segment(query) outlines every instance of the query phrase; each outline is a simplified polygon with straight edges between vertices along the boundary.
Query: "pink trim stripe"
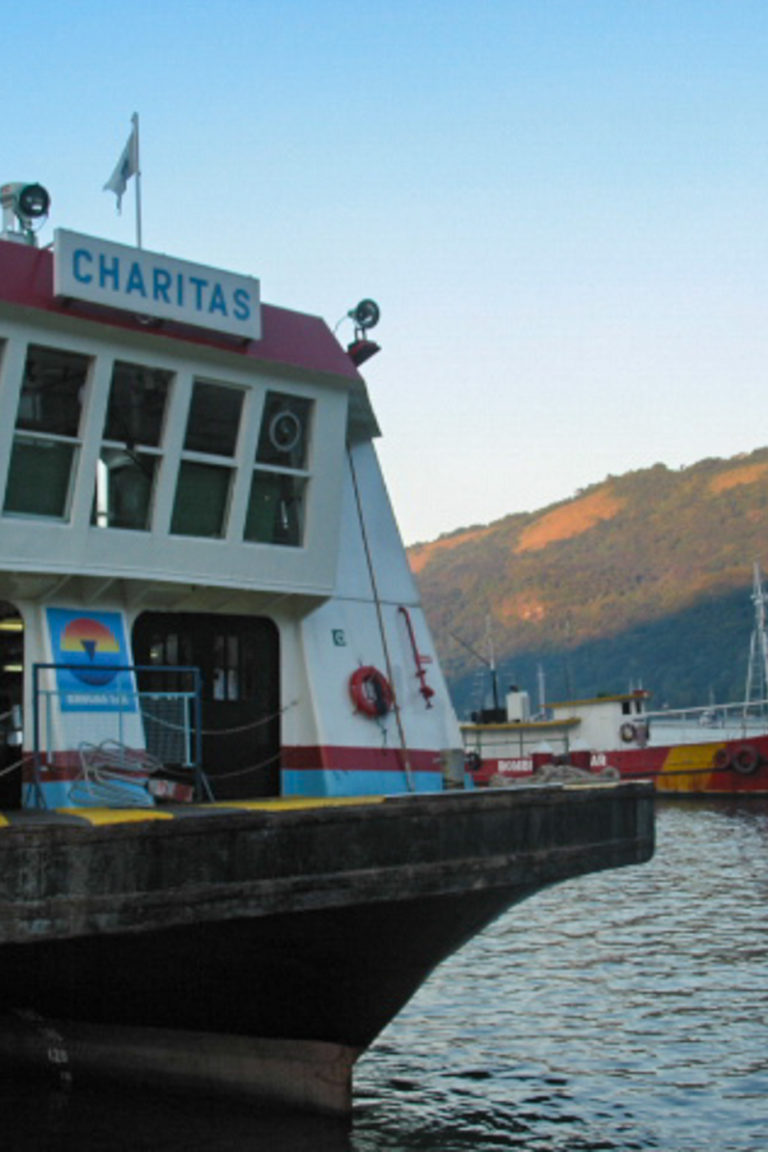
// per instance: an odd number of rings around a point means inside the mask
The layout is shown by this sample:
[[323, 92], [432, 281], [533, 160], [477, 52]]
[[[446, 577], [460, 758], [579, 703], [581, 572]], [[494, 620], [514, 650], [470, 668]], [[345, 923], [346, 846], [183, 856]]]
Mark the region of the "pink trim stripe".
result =
[[195, 344], [222, 348], [253, 360], [287, 365], [355, 380], [361, 379], [350, 358], [321, 318], [269, 305], [262, 305], [263, 336], [261, 340], [244, 344], [233, 339], [166, 321], [149, 328], [130, 312], [57, 299], [53, 294], [53, 255], [51, 251], [8, 242], [0, 242], [0, 301], [61, 315], [78, 316], [103, 324], [161, 337], [171, 337]]

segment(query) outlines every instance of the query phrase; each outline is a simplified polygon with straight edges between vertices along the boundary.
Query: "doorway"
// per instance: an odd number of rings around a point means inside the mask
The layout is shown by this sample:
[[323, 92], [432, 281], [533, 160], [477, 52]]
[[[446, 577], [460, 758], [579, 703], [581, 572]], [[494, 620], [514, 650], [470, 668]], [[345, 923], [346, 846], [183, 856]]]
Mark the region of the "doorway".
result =
[[[136, 665], [194, 666], [200, 669], [202, 692], [202, 765], [216, 800], [280, 795], [280, 734], [279, 633], [273, 621], [260, 617], [209, 614], [142, 613], [133, 628], [133, 652]], [[161, 679], [146, 671], [139, 676], [140, 691], [173, 690], [165, 673]]]
[[23, 621], [17, 608], [9, 602], [0, 601], [0, 808], [19, 808], [21, 804], [22, 782], [21, 760], [23, 753], [23, 723], [22, 719], [23, 691], [24, 631]]

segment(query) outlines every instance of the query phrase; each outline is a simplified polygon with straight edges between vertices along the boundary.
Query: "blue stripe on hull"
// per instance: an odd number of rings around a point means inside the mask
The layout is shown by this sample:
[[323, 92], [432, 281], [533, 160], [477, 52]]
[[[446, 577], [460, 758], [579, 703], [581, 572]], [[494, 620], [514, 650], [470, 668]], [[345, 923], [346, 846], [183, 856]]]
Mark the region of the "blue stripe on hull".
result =
[[[124, 781], [111, 788], [108, 795], [95, 784], [92, 789], [83, 781], [47, 781], [40, 784], [44, 802], [42, 806], [50, 811], [63, 807], [102, 807], [155, 807], [154, 802], [143, 786]], [[40, 808], [39, 791], [34, 784], [25, 784], [23, 793], [22, 806], [26, 808]], [[124, 804], [120, 804], [121, 793], [125, 796]]]
[[411, 772], [412, 788], [404, 773], [387, 771], [314, 769], [283, 769], [281, 775], [283, 796], [352, 796], [404, 794], [410, 791], [427, 792], [438, 792], [443, 790], [443, 778], [440, 772]]

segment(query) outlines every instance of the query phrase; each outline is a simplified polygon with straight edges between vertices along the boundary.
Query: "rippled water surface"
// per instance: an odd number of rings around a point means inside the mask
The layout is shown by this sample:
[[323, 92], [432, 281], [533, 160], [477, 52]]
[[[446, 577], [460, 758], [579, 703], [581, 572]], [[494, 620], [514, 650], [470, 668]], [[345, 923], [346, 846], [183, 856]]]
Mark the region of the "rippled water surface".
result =
[[760, 800], [738, 805], [726, 802], [665, 804], [658, 809], [656, 857], [649, 865], [586, 877], [546, 891], [514, 909], [440, 968], [358, 1065], [352, 1125], [304, 1119], [269, 1118], [240, 1109], [116, 1093], [48, 1094], [8, 1085], [0, 1091], [4, 1122], [3, 1148], [11, 1150], [151, 1150], [155, 1152], [306, 1152], [491, 1152], [508, 1149], [548, 1152], [659, 1150], [666, 1152], [767, 1152], [768, 1137], [768, 804]]

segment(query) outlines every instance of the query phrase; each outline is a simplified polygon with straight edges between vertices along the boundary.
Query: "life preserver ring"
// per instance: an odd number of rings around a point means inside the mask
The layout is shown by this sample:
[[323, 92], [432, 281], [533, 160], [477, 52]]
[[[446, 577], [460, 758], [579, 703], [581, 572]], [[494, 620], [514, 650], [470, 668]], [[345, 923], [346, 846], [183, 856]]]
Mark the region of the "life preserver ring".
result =
[[620, 737], [623, 742], [630, 743], [636, 739], [637, 735], [637, 731], [635, 725], [631, 722], [624, 722], [620, 728]]
[[731, 753], [727, 745], [723, 745], [722, 747], [718, 748], [714, 754], [713, 761], [714, 769], [722, 771], [728, 769], [731, 765]]
[[757, 750], [753, 745], [745, 744], [739, 748], [732, 758], [732, 764], [735, 770], [741, 774], [745, 775], [749, 775], [755, 772], [761, 759]]
[[394, 701], [394, 693], [388, 680], [379, 670], [372, 666], [362, 666], [353, 673], [349, 681], [349, 691], [356, 710], [371, 718], [383, 718], [391, 711]]
[[470, 751], [466, 754], [465, 761], [465, 766], [467, 773], [474, 774], [480, 770], [482, 763], [480, 755], [475, 751]]

